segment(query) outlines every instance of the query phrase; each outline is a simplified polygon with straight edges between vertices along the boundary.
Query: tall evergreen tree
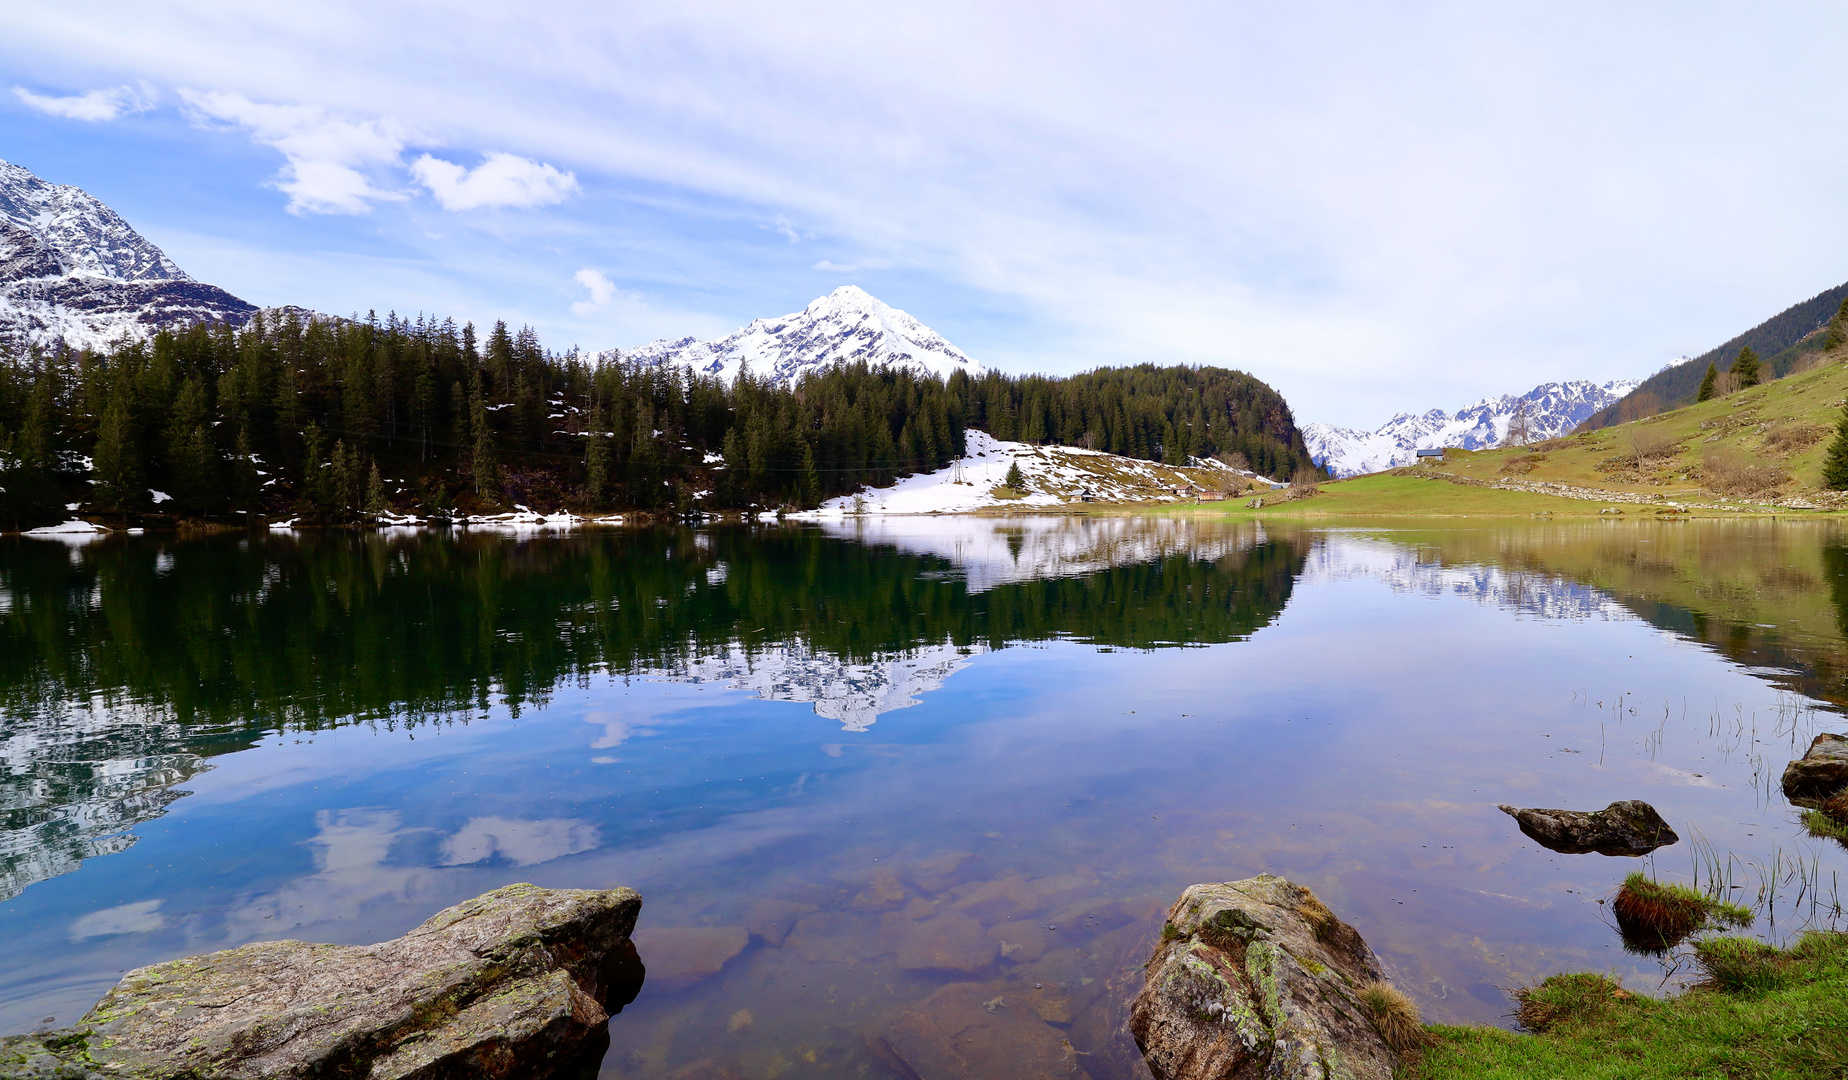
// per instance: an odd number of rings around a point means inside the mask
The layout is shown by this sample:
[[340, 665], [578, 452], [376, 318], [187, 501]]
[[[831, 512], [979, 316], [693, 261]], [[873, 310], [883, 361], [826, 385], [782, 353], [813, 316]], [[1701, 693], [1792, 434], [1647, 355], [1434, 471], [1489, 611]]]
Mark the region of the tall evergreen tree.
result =
[[119, 381], [110, 386], [93, 454], [93, 499], [98, 508], [106, 512], [125, 513], [140, 507], [146, 500], [145, 483], [132, 415], [129, 408], [127, 387]]
[[1762, 376], [1761, 365], [1756, 353], [1750, 346], [1744, 346], [1734, 361], [1731, 368], [1741, 389], [1759, 385]]
[[1697, 402], [1703, 402], [1708, 401], [1714, 396], [1718, 373], [1716, 365], [1711, 362], [1700, 384], [1697, 395]]
[[1848, 490], [1848, 408], [1845, 407], [1835, 436], [1825, 454], [1822, 471], [1825, 486], [1834, 490]]

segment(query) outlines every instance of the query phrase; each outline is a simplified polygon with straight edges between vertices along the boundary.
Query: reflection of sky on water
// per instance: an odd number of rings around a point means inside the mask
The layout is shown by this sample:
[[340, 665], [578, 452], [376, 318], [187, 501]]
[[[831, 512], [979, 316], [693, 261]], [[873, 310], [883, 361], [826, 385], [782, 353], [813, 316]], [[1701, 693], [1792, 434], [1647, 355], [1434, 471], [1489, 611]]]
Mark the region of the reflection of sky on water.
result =
[[[1117, 649], [1058, 639], [963, 655], [933, 673], [931, 646], [877, 663], [900, 665], [877, 695], [812, 652], [759, 651], [738, 671], [725, 658], [555, 686], [547, 706], [403, 732], [365, 726], [267, 737], [185, 780], [191, 794], [136, 828], [140, 843], [0, 903], [0, 1029], [75, 1017], [128, 966], [274, 936], [361, 943], [400, 933], [439, 907], [509, 881], [641, 888], [649, 927], [739, 925], [755, 899], [800, 878], [854, 959], [827, 963], [756, 942], [715, 977], [682, 991], [648, 993], [617, 1020], [610, 1069], [641, 1077], [712, 1051], [754, 1061], [773, 1044], [816, 1043], [850, 1063], [862, 1029], [895, 1000], [919, 1000], [944, 978], [896, 970], [879, 939], [882, 916], [852, 907], [868, 875], [950, 849], [970, 852], [979, 879], [1069, 880], [1148, 916], [1190, 883], [1271, 871], [1306, 882], [1360, 930], [1433, 1016], [1495, 1023], [1508, 1008], [1501, 989], [1564, 968], [1615, 969], [1652, 988], [1661, 969], [1622, 952], [1598, 902], [1635, 865], [1686, 878], [1696, 839], [1752, 859], [1813, 849], [1826, 878], [1842, 854], [1802, 838], [1786, 805], [1765, 786], [1818, 722], [1797, 699], [1563, 577], [1470, 566], [1443, 568], [1392, 542], [1334, 534], [1317, 538], [1283, 612], [1246, 639], [1190, 649]], [[1639, 861], [1553, 854], [1524, 840], [1495, 803], [1596, 808], [1618, 797], [1650, 800], [1689, 841]], [[998, 988], [1104, 963], [1120, 938], [1105, 935], [1052, 950], [1033, 967], [1005, 961], [977, 976]], [[836, 1006], [783, 1016], [766, 1001], [794, 997], [806, 980], [826, 980]], [[828, 706], [871, 700], [871, 723], [841, 723]], [[727, 1032], [725, 1019], [748, 1007], [756, 1026]], [[1777, 935], [1797, 924], [1782, 910]]]

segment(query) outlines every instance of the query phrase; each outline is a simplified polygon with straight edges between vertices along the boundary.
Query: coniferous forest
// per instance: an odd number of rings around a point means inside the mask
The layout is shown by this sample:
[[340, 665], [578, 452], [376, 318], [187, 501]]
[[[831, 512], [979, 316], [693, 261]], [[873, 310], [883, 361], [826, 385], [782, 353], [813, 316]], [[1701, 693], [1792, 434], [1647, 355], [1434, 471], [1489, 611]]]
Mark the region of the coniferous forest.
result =
[[324, 524], [367, 519], [386, 512], [479, 513], [523, 505], [539, 510], [663, 512], [813, 506], [826, 498], [945, 465], [963, 452], [965, 429], [980, 428], [1002, 439], [1081, 446], [1170, 463], [1217, 454], [1274, 477], [1315, 470], [1283, 398], [1261, 381], [1230, 369], [1143, 366], [1062, 377], [955, 374], [947, 381], [901, 369], [841, 364], [781, 386], [744, 375], [730, 385], [674, 366], [646, 366], [545, 350], [533, 332], [496, 324], [484, 335], [446, 319], [307, 319], [288, 311], [260, 313], [241, 329], [202, 324], [103, 352], [61, 351], [0, 359], [0, 528], [23, 528], [61, 519], [71, 504], [90, 514], [238, 521], [287, 516]]

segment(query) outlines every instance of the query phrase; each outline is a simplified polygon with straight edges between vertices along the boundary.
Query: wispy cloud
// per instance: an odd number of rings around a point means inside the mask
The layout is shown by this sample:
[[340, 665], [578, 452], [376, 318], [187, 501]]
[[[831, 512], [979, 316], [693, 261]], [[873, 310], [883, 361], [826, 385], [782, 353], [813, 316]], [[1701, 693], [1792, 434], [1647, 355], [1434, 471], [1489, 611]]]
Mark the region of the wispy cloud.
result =
[[486, 155], [484, 162], [472, 170], [425, 153], [411, 165], [412, 175], [429, 190], [443, 208], [452, 211], [500, 207], [528, 208], [560, 203], [579, 190], [579, 183], [573, 173], [509, 153], [495, 152]]
[[110, 121], [126, 113], [144, 112], [153, 106], [148, 95], [127, 86], [93, 90], [81, 95], [65, 96], [41, 95], [16, 86], [13, 93], [25, 104], [38, 111], [62, 118], [90, 122]]
[[863, 270], [882, 269], [890, 268], [892, 264], [888, 259], [869, 258], [850, 263], [839, 263], [826, 259], [814, 263], [811, 268], [815, 270], [842, 273], [855, 273]]
[[152, 931], [165, 926], [165, 917], [158, 911], [164, 901], [156, 899], [126, 904], [90, 913], [73, 921], [69, 934], [72, 942], [81, 942], [90, 938]]
[[600, 309], [606, 307], [622, 293], [604, 273], [593, 269], [586, 268], [578, 270], [573, 279], [590, 292], [590, 299], [571, 304], [571, 311], [580, 318], [588, 317]]
[[201, 125], [228, 124], [244, 130], [256, 141], [281, 151], [286, 163], [273, 184], [291, 198], [286, 209], [295, 214], [359, 214], [368, 212], [375, 201], [405, 199], [404, 193], [381, 187], [374, 181], [378, 172], [400, 164], [406, 138], [399, 126], [388, 120], [351, 120], [332, 115], [316, 106], [257, 103], [236, 92], [179, 90], [192, 119]]

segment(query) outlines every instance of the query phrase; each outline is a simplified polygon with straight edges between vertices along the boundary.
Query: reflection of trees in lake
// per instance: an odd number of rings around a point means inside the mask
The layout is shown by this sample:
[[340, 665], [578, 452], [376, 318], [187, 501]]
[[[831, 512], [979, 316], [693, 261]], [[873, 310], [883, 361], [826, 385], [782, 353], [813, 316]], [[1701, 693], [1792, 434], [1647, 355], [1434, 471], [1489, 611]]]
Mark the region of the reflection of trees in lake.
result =
[[[123, 538], [76, 549], [25, 539], [0, 546], [0, 898], [133, 841], [121, 831], [159, 814], [210, 755], [247, 747], [264, 733], [366, 722], [392, 727], [467, 718], [499, 699], [515, 711], [545, 703], [555, 685], [595, 674], [699, 674], [799, 653], [808, 664], [903, 667], [894, 661], [1060, 638], [1134, 649], [1233, 641], [1269, 623], [1283, 609], [1307, 547], [1246, 531], [1202, 560], [1174, 550], [1150, 561], [1102, 568], [1080, 576], [1010, 582], [972, 593], [952, 559], [798, 529], [624, 531], [519, 541], [476, 533], [393, 536], [214, 537], [171, 544]], [[830, 684], [794, 670], [795, 699], [823, 702]]]

